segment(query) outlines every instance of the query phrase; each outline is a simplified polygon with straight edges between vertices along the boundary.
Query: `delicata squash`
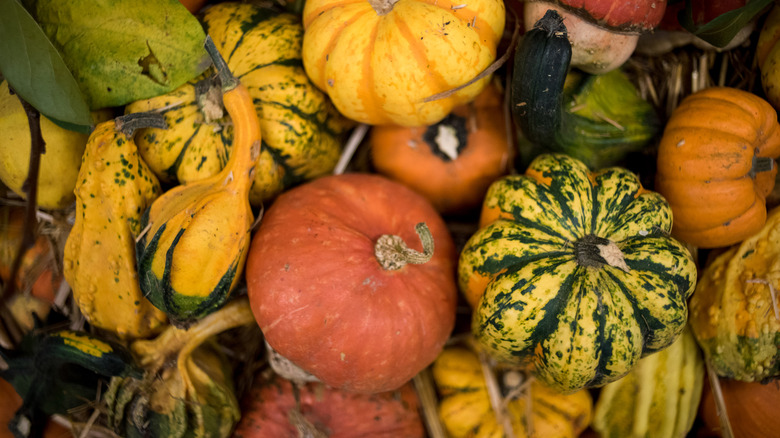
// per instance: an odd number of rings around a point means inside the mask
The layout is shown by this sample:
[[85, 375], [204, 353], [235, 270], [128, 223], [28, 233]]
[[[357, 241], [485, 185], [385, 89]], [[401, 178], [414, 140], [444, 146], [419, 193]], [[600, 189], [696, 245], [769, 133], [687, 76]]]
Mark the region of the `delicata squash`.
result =
[[233, 151], [227, 164], [220, 172], [208, 178], [173, 188], [158, 198], [144, 215], [143, 224], [149, 230], [137, 243], [137, 259], [141, 289], [154, 305], [165, 312], [176, 325], [189, 323], [214, 311], [225, 303], [241, 275], [249, 245], [250, 229], [254, 219], [249, 200], [249, 192], [258, 158], [261, 138], [259, 121], [247, 89], [230, 71], [212, 41], [207, 36], [206, 47], [216, 64], [223, 91], [222, 100], [234, 125], [234, 142]]

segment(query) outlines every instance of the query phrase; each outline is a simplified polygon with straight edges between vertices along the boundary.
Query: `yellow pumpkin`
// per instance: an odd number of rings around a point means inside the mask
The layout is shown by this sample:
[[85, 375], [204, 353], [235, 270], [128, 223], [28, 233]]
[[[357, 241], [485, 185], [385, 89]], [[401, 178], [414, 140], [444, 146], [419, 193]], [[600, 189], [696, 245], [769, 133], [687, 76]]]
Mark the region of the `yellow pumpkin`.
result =
[[313, 83], [328, 94], [338, 110], [348, 118], [372, 125], [394, 124], [405, 126], [432, 125], [444, 118], [455, 106], [472, 101], [489, 82], [488, 75], [447, 97], [425, 102], [427, 98], [463, 85], [476, 77], [495, 60], [497, 45], [502, 36], [505, 22], [505, 6], [502, 0], [474, 0], [467, 2], [444, 0], [308, 0], [303, 11], [304, 38], [303, 43], [303, 65]]

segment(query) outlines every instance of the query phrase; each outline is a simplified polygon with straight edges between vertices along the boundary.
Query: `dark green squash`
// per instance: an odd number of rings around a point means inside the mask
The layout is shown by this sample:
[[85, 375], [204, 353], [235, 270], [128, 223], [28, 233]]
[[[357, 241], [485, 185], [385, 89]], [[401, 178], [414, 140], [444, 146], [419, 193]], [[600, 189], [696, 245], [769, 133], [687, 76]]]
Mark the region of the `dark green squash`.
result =
[[564, 86], [571, 58], [571, 46], [567, 37], [567, 31], [561, 16], [555, 10], [549, 10], [523, 37], [515, 52], [511, 91], [512, 112], [516, 123], [524, 134], [531, 142], [550, 148], [555, 142], [555, 135], [561, 124]]

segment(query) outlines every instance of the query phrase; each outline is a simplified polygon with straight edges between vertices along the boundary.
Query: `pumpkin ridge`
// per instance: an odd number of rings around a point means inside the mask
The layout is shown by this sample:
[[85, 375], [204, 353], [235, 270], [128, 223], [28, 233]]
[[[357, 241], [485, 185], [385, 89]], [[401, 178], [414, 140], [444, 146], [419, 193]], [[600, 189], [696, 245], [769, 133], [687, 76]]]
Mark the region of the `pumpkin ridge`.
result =
[[[483, 19], [479, 17], [478, 11], [474, 11], [469, 7], [468, 3], [460, 2], [457, 5], [450, 0], [425, 0], [425, 3], [445, 10], [453, 16], [457, 20], [468, 23], [468, 26], [475, 30], [480, 40], [487, 41], [496, 41], [500, 39], [501, 35], [496, 35], [493, 28]], [[452, 7], [454, 6], [464, 6], [462, 7]], [[469, 16], [474, 17], [469, 19]]]

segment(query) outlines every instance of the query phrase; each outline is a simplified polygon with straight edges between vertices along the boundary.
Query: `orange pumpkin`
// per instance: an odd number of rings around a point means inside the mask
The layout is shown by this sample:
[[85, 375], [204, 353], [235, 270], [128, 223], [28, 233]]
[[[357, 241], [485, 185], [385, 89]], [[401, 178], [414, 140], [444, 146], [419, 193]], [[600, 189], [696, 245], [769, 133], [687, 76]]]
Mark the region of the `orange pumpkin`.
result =
[[302, 54], [304, 68], [314, 84], [327, 93], [340, 113], [351, 119], [372, 125], [392, 123], [407, 126], [420, 126], [432, 124], [444, 118], [455, 106], [473, 100], [489, 81], [489, 75], [445, 98], [427, 101], [426, 98], [464, 85], [476, 77], [494, 61], [505, 24], [505, 6], [502, 0], [473, 0], [466, 2], [450, 0], [307, 0], [303, 12], [304, 36]]
[[697, 92], [685, 98], [672, 114], [667, 124], [659, 146], [657, 160], [656, 189], [667, 199], [673, 210], [674, 222], [672, 234], [679, 239], [702, 248], [724, 247], [739, 242], [758, 231], [766, 221], [766, 197], [773, 189], [777, 170], [773, 160], [780, 155], [780, 131], [776, 112], [767, 101], [749, 92], [727, 87], [713, 87]]
[[452, 113], [439, 123], [425, 127], [373, 126], [371, 133], [372, 162], [378, 172], [411, 188], [426, 197], [442, 213], [460, 213], [480, 205], [489, 185], [499, 177], [507, 173], [512, 165], [514, 149], [508, 136], [507, 121], [503, 106], [503, 95], [496, 85], [491, 84], [473, 102], [455, 108]]

